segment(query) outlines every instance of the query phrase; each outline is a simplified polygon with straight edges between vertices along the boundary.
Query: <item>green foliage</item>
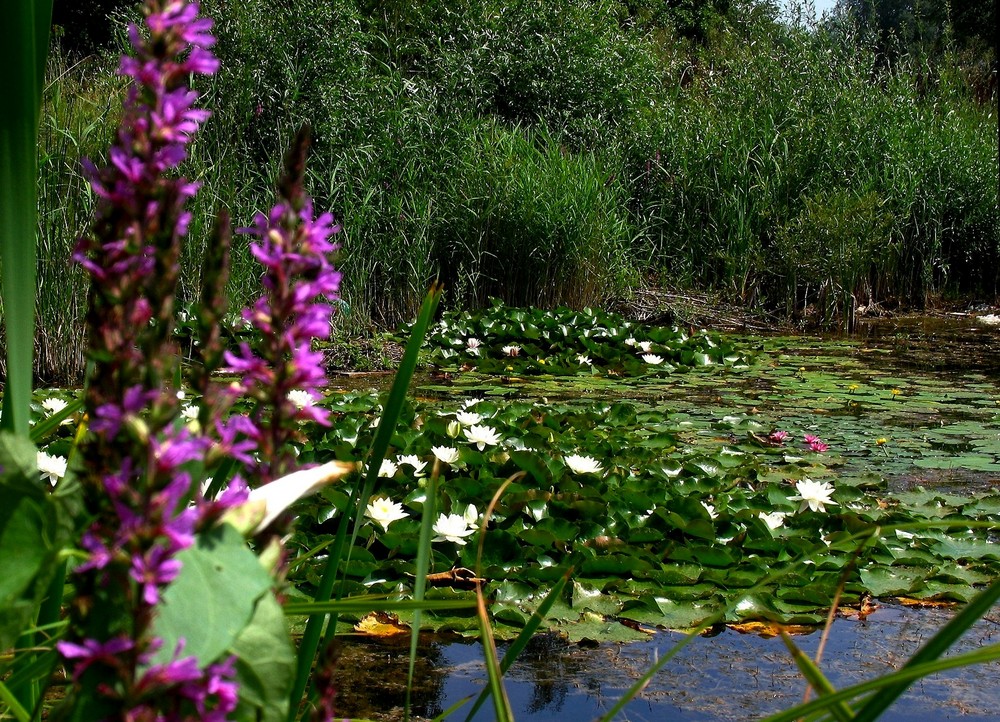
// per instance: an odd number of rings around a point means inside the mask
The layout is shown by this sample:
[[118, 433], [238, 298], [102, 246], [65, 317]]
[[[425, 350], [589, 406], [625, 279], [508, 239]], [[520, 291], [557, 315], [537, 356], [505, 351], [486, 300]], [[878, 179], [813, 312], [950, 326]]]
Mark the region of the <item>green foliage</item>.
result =
[[[693, 334], [678, 328], [650, 327], [628, 321], [616, 314], [587, 308], [577, 311], [563, 307], [552, 311], [510, 308], [494, 298], [490, 307], [478, 312], [447, 312], [428, 337], [426, 361], [445, 369], [474, 368], [483, 373], [513, 374], [602, 375], [613, 377], [665, 374], [716, 364], [744, 365], [747, 357], [718, 335], [705, 332]], [[656, 355], [659, 361], [643, 359], [644, 354]]]
[[[449, 363], [481, 366], [449, 385], [426, 388], [446, 395], [446, 401], [417, 402], [405, 408], [392, 436], [389, 458], [399, 465], [381, 474], [375, 494], [400, 502], [407, 515], [383, 527], [365, 523], [345, 572], [344, 592], [413, 594], [414, 556], [428, 494], [440, 489], [433, 505], [444, 513], [461, 513], [472, 503], [478, 512], [513, 473], [526, 473], [502, 494], [485, 535], [480, 576], [487, 578], [498, 635], [516, 635], [549, 587], [572, 567], [574, 581], [550, 608], [545, 626], [574, 638], [643, 636], [613, 621], [622, 618], [645, 624], [687, 629], [710, 620], [764, 619], [819, 624], [844, 578], [843, 603], [856, 604], [863, 593], [968, 601], [976, 588], [1000, 574], [1000, 557], [988, 541], [1000, 504], [992, 490], [957, 494], [941, 490], [893, 491], [871, 469], [898, 474], [912, 467], [912, 455], [900, 465], [894, 457], [909, 441], [894, 435], [891, 452], [882, 453], [874, 439], [902, 411], [956, 403], [944, 388], [913, 386], [904, 399], [888, 391], [897, 382], [877, 361], [868, 384], [881, 395], [822, 377], [783, 347], [750, 372], [719, 364], [685, 376], [684, 387], [646, 375], [591, 387], [592, 376], [498, 380], [478, 375], [509, 341], [521, 345], [521, 364], [557, 338], [538, 313], [497, 307], [478, 318], [479, 357], [451, 344], [452, 337], [466, 333], [472, 322], [456, 313], [434, 331], [431, 354], [458, 350]], [[311, 436], [301, 451], [304, 459], [351, 458], [353, 438], [364, 448], [379, 408], [376, 395], [346, 394], [328, 401], [335, 421], [332, 429]], [[293, 545], [305, 551], [328, 539], [328, 517], [342, 512], [341, 495], [331, 492], [307, 504]], [[835, 446], [832, 454], [811, 453], [798, 437], [779, 444], [768, 439], [769, 423], [822, 434]], [[834, 502], [818, 513], [796, 501], [794, 483], [807, 478], [831, 482]], [[432, 545], [432, 570], [475, 565], [473, 548], [440, 540]], [[456, 449], [439, 486], [428, 484], [419, 465], [433, 462], [442, 447]], [[470, 616], [435, 614], [425, 624], [472, 634], [478, 627]], [[603, 337], [602, 326], [578, 311], [574, 327], [580, 340], [589, 329], [606, 347], [625, 342]], [[316, 583], [316, 566], [305, 557], [294, 576], [306, 591]], [[866, 404], [856, 417], [820, 413], [849, 406], [854, 398]], [[472, 425], [494, 429], [497, 441], [478, 446]], [[591, 456], [599, 470], [573, 469], [572, 455]], [[632, 327], [630, 334], [642, 339], [657, 337], [657, 328]], [[983, 440], [996, 432], [987, 407]], [[809, 347], [806, 363], [830, 366]], [[731, 414], [739, 407], [753, 408], [753, 414]], [[460, 405], [455, 392], [471, 395]], [[573, 401], [550, 400], [571, 393]], [[973, 395], [993, 405], [978, 389]], [[918, 428], [914, 443], [928, 433]], [[962, 460], [948, 453], [952, 466]]]
[[776, 263], [772, 266], [779, 278], [789, 285], [790, 310], [807, 306], [815, 301], [809, 295], [811, 291], [826, 323], [846, 318], [848, 326], [853, 326], [856, 308], [869, 305], [878, 294], [872, 289], [888, 287], [886, 280], [896, 255], [891, 236], [892, 216], [883, 209], [884, 203], [873, 193], [861, 197], [842, 191], [832, 193], [821, 191], [815, 197], [806, 199], [803, 210], [786, 225], [779, 228], [775, 240]]
[[[924, 97], [914, 83], [915, 69], [903, 64], [892, 70], [880, 70], [874, 51], [832, 30], [790, 31], [786, 37], [743, 44], [731, 35], [726, 50], [706, 57], [713, 68], [685, 70], [685, 85], [674, 103], [659, 108], [648, 126], [625, 141], [637, 181], [634, 190], [643, 231], [638, 237], [640, 256], [690, 282], [726, 288], [739, 297], [794, 305], [796, 281], [772, 272], [790, 270], [779, 262], [783, 251], [809, 240], [794, 237], [798, 228], [816, 214], [816, 198], [834, 199], [844, 213], [864, 197], [881, 207], [867, 232], [888, 240], [854, 256], [852, 276], [879, 279], [877, 300], [922, 302], [927, 294], [948, 288], [989, 293], [996, 285], [997, 201], [990, 168], [995, 154], [995, 137], [983, 133], [984, 113], [943, 84]], [[823, 254], [795, 258], [816, 267], [824, 263]], [[948, 97], [949, 112], [931, 100], [935, 92]], [[839, 223], [845, 231], [855, 222], [843, 218]]]
[[87, 231], [93, 210], [93, 197], [82, 171], [81, 160], [87, 157], [97, 160], [104, 156], [113, 139], [114, 123], [120, 111], [120, 79], [114, 77], [107, 61], [94, 57], [74, 63], [56, 44], [46, 67], [47, 85], [42, 104], [38, 144], [39, 181], [38, 188], [38, 293], [36, 303], [37, 324], [35, 369], [37, 377], [51, 384], [68, 384], [78, 381], [83, 370], [84, 331], [87, 285], [86, 274], [69, 260], [77, 239]]
[[236, 656], [237, 680], [240, 686], [240, 703], [233, 717], [239, 722], [281, 722], [287, 718], [289, 704], [288, 691], [291, 687], [296, 661], [295, 651], [290, 641], [288, 627], [282, 607], [271, 594], [265, 594], [257, 602], [252, 619], [235, 640], [230, 649]]
[[[848, 293], [883, 304], [919, 303], [936, 293], [991, 294], [1000, 274], [991, 87], [971, 50], [945, 54], [930, 67], [906, 56], [886, 67], [872, 38], [840, 17], [807, 28], [782, 24], [766, 6], [728, 7], [722, 2], [402, 3], [249, 1], [205, 5], [216, 18], [222, 71], [203, 87], [213, 114], [184, 173], [205, 184], [195, 204], [181, 283], [181, 302], [196, 298], [203, 249], [218, 206], [228, 206], [238, 227], [268, 204], [270, 180], [290, 130], [308, 119], [317, 136], [309, 186], [318, 205], [332, 208], [345, 228], [340, 236], [345, 308], [337, 322], [347, 333], [394, 326], [415, 315], [428, 282], [439, 277], [448, 287], [449, 302], [476, 307], [497, 296], [512, 304], [582, 307], [622, 296], [648, 278], [721, 290], [734, 299], [797, 312], [819, 300], [817, 318], [849, 324]], [[108, 131], [109, 70], [54, 63], [43, 126], [42, 240], [39, 371], [55, 381], [79, 372], [81, 285], [64, 259], [91, 206], [77, 167], [79, 155], [97, 155]], [[887, 243], [854, 245], [820, 300], [814, 271], [824, 263], [816, 238], [835, 226], [841, 238], [884, 235]], [[234, 308], [255, 295], [255, 269], [244, 239], [236, 238], [229, 293]], [[833, 214], [860, 209], [870, 228]], [[954, 24], [969, 12], [953, 8]]]
[[891, 58], [906, 54], [932, 60], [939, 60], [954, 47], [973, 53], [986, 62], [995, 57], [995, 40], [989, 29], [996, 27], [996, 5], [975, 0], [922, 0], [918, 3], [911, 0], [838, 0], [837, 7], [852, 22], [861, 29], [877, 32], [880, 51]]
[[72, 528], [62, 504], [51, 496], [39, 481], [35, 459], [36, 449], [29, 441], [6, 432], [0, 432], [0, 488], [4, 501], [0, 516], [0, 648], [6, 649], [13, 646], [23, 631], [34, 624], [38, 608], [47, 593], [49, 582], [56, 570], [58, 555], [69, 541]]
[[[234, 643], [253, 618], [260, 599], [270, 590], [272, 578], [255, 555], [249, 550], [241, 534], [227, 524], [198, 535], [195, 545], [178, 553], [177, 558], [183, 565], [180, 573], [165, 591], [153, 628], [153, 636], [163, 639], [163, 644], [149, 664], [167, 663], [174, 657], [178, 641], [184, 640], [183, 655], [196, 657], [202, 667], [213, 662]], [[196, 629], [191, 628], [193, 619], [201, 620]]]
[[104, 52], [113, 40], [116, 25], [113, 19], [125, 12], [134, 12], [138, 4], [137, 0], [53, 0], [52, 21], [55, 37], [62, 49], [77, 57]]

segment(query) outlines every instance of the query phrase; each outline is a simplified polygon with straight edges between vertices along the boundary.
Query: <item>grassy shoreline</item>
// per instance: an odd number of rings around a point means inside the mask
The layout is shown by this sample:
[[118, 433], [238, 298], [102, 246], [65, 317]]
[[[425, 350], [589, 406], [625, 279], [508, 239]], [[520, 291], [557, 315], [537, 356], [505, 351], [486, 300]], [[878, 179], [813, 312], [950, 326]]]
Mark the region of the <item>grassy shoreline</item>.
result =
[[[916, 307], [955, 296], [994, 302], [1000, 270], [995, 102], [978, 103], [958, 54], [929, 63], [905, 55], [888, 68], [870, 41], [837, 23], [789, 25], [743, 8], [699, 45], [669, 29], [622, 19], [616, 3], [559, 3], [542, 13], [483, 1], [443, 16], [431, 6], [394, 19], [374, 17], [347, 0], [315, 7], [297, 0], [279, 13], [272, 0], [254, 0], [237, 8], [205, 5], [216, 18], [224, 72], [202, 91], [213, 115], [194, 148], [185, 174], [204, 184], [195, 204], [181, 283], [181, 301], [197, 296], [201, 258], [215, 212], [226, 207], [239, 227], [265, 207], [281, 149], [301, 121], [311, 122], [317, 138], [310, 163], [310, 192], [343, 223], [339, 262], [345, 281], [338, 330], [349, 336], [394, 327], [412, 317], [428, 284], [436, 277], [446, 284], [445, 308], [478, 308], [494, 296], [514, 305], [616, 306], [651, 287], [710, 293], [723, 301], [780, 318], [842, 327], [871, 307]], [[96, 56], [78, 63], [55, 52], [48, 69], [40, 146], [39, 377], [56, 381], [80, 375], [85, 283], [68, 259], [75, 238], [87, 228], [92, 202], [78, 165], [81, 157], [100, 158], [116, 119], [120, 86], [110, 61]], [[245, 237], [236, 237], [230, 293], [233, 309], [249, 301], [257, 280]]]

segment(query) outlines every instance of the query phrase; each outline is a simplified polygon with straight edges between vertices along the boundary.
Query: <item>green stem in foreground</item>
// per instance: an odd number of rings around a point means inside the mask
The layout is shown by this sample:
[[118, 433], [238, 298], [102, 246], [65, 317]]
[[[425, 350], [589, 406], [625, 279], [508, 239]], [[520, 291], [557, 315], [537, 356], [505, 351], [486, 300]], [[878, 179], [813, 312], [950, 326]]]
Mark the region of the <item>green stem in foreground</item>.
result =
[[7, 108], [0, 117], [0, 274], [4, 320], [6, 333], [7, 376], [3, 401], [4, 411], [0, 425], [21, 434], [27, 434], [29, 427], [34, 330], [37, 212], [37, 138], [45, 63], [48, 52], [48, 37], [52, 11], [52, 0], [4, 0], [1, 12], [7, 32], [0, 43], [0, 67], [4, 68], [8, 80], [5, 101]]
[[[359, 494], [353, 494], [349, 506], [341, 520], [336, 540], [328, 556], [314, 601], [325, 602], [331, 599], [346, 541], [346, 530], [353, 513], [354, 523], [351, 546], [356, 536], [368, 498], [372, 492], [381, 462], [387, 450], [416, 366], [419, 352], [441, 296], [442, 287], [435, 282], [425, 298], [390, 391], [368, 460], [366, 478]], [[290, 697], [288, 722], [296, 722], [301, 701], [306, 691], [313, 662], [320, 647], [326, 615], [313, 613], [308, 620], [298, 652], [296, 675]], [[336, 632], [337, 618], [335, 613], [330, 619], [325, 639], [330, 640]]]

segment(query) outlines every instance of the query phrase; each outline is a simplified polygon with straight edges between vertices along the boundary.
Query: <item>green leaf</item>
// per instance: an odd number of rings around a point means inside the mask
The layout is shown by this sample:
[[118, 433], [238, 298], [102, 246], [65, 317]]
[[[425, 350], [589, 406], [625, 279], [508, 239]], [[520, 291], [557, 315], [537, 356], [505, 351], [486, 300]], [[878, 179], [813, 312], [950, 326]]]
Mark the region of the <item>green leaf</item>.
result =
[[236, 639], [230, 650], [237, 658], [236, 667], [240, 699], [234, 718], [242, 722], [279, 722], [285, 719], [288, 713], [289, 693], [295, 672], [296, 660], [283, 610], [271, 594], [264, 594], [257, 603], [253, 618]]
[[874, 597], [896, 596], [909, 594], [926, 576], [925, 570], [902, 567], [879, 567], [859, 570], [859, 575], [864, 586]]
[[6, 336], [6, 373], [1, 426], [26, 435], [29, 429], [34, 333], [37, 214], [37, 139], [43, 80], [52, 10], [51, 0], [24, 0], [4, 4], [4, 38], [0, 45], [0, 67], [7, 69], [4, 95], [5, 111], [0, 114], [0, 287]]
[[8, 648], [14, 645], [23, 630], [32, 625], [39, 604], [47, 592], [49, 581], [58, 568], [57, 557], [70, 536], [70, 524], [58, 501], [51, 496], [38, 478], [34, 446], [25, 439], [0, 431], [0, 464], [4, 472], [0, 477], [0, 494], [5, 502], [0, 507], [0, 648]]
[[184, 564], [180, 574], [165, 590], [151, 634], [164, 640], [162, 645], [150, 663], [165, 663], [173, 657], [178, 641], [184, 640], [182, 656], [195, 656], [202, 667], [216, 661], [235, 641], [248, 625], [255, 612], [258, 601], [270, 588], [272, 580], [239, 533], [231, 526], [225, 524], [198, 536], [195, 545], [179, 553], [176, 557]]

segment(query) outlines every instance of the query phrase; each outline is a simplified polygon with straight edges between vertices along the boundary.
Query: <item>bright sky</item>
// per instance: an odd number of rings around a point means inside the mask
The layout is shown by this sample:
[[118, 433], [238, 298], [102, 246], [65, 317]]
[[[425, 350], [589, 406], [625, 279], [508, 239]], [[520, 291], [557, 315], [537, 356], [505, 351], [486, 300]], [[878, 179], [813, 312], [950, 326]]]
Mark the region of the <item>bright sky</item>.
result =
[[822, 16], [823, 13], [828, 11], [832, 9], [835, 3], [835, 0], [815, 0], [815, 4], [817, 16]]
[[777, 4], [784, 12], [790, 14], [792, 9], [796, 6], [806, 6], [811, 5], [815, 10], [816, 19], [820, 19], [824, 13], [832, 10], [835, 4], [836, 0], [780, 0]]

